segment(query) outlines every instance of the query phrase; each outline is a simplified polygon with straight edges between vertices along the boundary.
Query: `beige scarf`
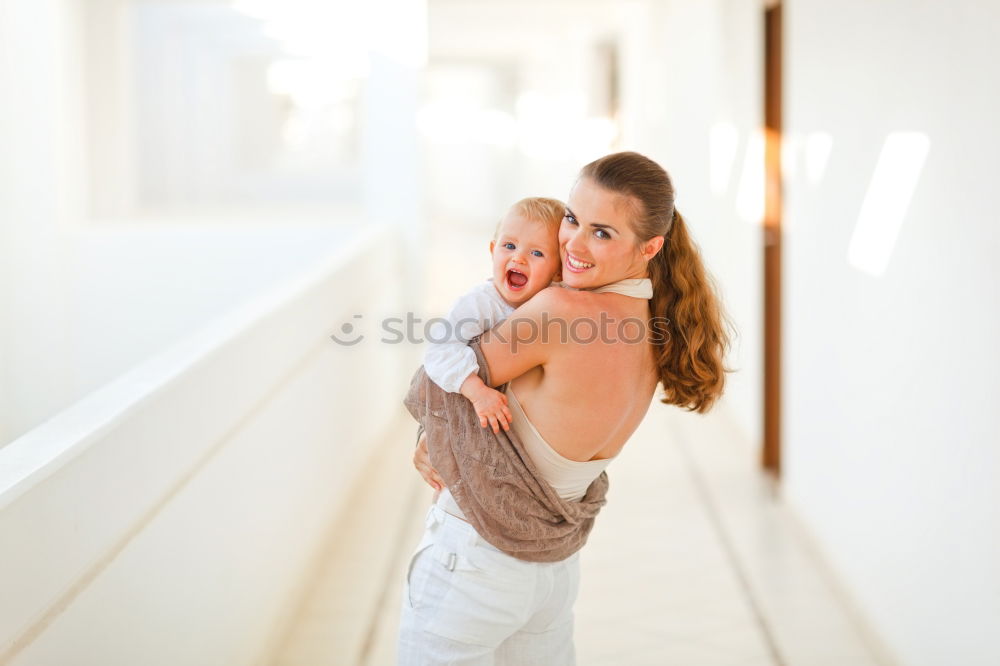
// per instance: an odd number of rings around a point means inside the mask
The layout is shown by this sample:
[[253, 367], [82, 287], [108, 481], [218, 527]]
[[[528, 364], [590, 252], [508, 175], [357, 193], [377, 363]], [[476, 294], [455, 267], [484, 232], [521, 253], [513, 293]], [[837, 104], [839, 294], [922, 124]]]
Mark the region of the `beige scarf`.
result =
[[[445, 392], [428, 378], [422, 366], [413, 377], [404, 404], [426, 433], [431, 465], [437, 470], [467, 519], [484, 539], [507, 554], [526, 561], [551, 562], [563, 560], [577, 551], [585, 544], [597, 514], [606, 502], [608, 476], [603, 471], [590, 485], [584, 497], [579, 502], [566, 502], [542, 477], [514, 431], [501, 431], [497, 435], [489, 428], [483, 428], [470, 402], [462, 394]], [[477, 338], [470, 343], [480, 367], [479, 375], [487, 385], [491, 385], [486, 362]]]

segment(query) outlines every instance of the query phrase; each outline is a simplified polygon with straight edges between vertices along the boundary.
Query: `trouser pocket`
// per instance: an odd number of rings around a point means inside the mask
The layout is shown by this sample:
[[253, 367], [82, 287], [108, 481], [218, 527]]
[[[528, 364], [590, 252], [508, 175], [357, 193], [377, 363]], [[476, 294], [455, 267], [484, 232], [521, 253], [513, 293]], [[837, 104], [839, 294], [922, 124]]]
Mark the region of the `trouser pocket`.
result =
[[441, 587], [427, 597], [434, 599], [435, 607], [428, 611], [426, 628], [428, 632], [460, 642], [491, 647], [496, 647], [523, 625], [527, 618], [534, 591], [534, 573], [530, 565], [502, 555], [507, 561], [502, 561], [474, 546], [460, 547], [456, 553], [441, 552], [428, 585]]
[[423, 589], [426, 585], [427, 577], [422, 561], [426, 559], [434, 547], [434, 542], [430, 527], [426, 529], [422, 538], [409, 560], [405, 577], [404, 588], [404, 599], [410, 608], [416, 608], [422, 595]]

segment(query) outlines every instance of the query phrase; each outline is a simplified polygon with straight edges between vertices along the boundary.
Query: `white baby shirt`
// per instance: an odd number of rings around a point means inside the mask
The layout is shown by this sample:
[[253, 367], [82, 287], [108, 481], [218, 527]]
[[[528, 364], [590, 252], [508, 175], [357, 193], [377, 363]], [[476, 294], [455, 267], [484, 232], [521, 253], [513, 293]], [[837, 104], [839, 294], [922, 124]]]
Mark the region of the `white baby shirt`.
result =
[[509, 316], [515, 308], [502, 299], [491, 278], [478, 284], [456, 301], [444, 319], [436, 321], [426, 330], [429, 344], [424, 357], [424, 367], [427, 374], [436, 384], [446, 391], [456, 393], [469, 375], [480, 370], [473, 351], [468, 345], [469, 340], [481, 334]]

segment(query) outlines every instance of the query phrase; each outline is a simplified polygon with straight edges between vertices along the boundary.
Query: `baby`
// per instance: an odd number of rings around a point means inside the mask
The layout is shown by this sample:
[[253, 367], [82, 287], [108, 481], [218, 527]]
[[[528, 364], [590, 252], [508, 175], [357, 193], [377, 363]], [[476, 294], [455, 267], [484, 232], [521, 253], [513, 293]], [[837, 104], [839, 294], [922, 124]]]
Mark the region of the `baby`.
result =
[[438, 386], [449, 392], [459, 392], [471, 401], [483, 427], [491, 426], [495, 433], [502, 427], [506, 430], [511, 419], [505, 394], [485, 385], [478, 375], [479, 366], [468, 341], [504, 320], [520, 305], [561, 277], [558, 233], [566, 205], [555, 199], [534, 197], [521, 200], [513, 205], [499, 223], [489, 247], [493, 263], [493, 275], [491, 279], [477, 285], [457, 300], [446, 317], [447, 324], [437, 322], [428, 332], [428, 338], [432, 341], [425, 354], [424, 367], [427, 374]]

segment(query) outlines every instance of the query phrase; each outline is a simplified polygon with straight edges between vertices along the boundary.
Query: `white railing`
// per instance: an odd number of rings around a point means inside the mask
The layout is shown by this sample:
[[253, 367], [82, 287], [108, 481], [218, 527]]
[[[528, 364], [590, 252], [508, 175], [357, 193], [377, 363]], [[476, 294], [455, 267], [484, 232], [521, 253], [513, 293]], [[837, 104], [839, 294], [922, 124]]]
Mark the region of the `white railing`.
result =
[[142, 363], [0, 450], [0, 664], [170, 664], [252, 664], [269, 650], [304, 582], [302, 577], [334, 517], [343, 507], [344, 491], [385, 431], [387, 415], [398, 416], [401, 397], [414, 362], [413, 347], [368, 343], [350, 347], [336, 345], [328, 336], [357, 314], [371, 319], [399, 309], [398, 249], [387, 230], [372, 230], [347, 234], [307, 270], [277, 284]]

